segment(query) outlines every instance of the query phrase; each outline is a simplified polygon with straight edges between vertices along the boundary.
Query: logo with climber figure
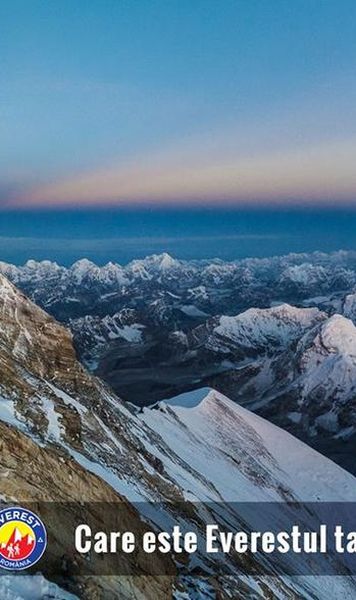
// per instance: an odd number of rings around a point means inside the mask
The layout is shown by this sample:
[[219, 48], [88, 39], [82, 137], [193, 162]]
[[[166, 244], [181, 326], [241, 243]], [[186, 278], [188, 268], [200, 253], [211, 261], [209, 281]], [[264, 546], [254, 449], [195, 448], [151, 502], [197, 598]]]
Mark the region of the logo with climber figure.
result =
[[42, 556], [46, 548], [47, 542], [47, 536], [45, 526], [36, 514], [27, 509], [19, 507], [13, 507], [0, 510], [0, 568], [11, 570], [22, 570], [30, 567], [36, 563]]

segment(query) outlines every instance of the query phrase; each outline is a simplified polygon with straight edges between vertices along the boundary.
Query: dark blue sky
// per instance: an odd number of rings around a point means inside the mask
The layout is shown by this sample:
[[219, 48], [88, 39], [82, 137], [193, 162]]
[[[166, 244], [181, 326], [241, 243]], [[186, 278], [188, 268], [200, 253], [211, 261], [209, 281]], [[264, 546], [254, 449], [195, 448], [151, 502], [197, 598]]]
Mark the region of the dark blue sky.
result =
[[2, 212], [0, 220], [0, 260], [21, 264], [30, 258], [54, 260], [67, 265], [82, 257], [87, 257], [101, 265], [111, 260], [124, 264], [135, 258], [140, 258], [153, 253], [169, 252], [176, 257], [186, 259], [219, 257], [228, 260], [249, 256], [269, 256], [277, 254], [321, 250], [327, 252], [342, 249], [356, 249], [356, 211], [340, 209], [332, 210], [309, 209], [297, 210], [226, 210], [208, 209], [172, 210], [124, 210], [113, 209], [105, 211], [101, 210], [34, 212]]

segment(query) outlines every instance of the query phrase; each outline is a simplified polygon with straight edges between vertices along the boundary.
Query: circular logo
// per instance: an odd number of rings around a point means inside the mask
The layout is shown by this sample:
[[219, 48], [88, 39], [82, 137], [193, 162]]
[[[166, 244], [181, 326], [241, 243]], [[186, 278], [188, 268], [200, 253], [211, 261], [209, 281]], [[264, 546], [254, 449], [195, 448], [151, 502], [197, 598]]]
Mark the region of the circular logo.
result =
[[42, 556], [46, 548], [47, 542], [47, 536], [45, 526], [37, 515], [27, 509], [19, 507], [13, 507], [0, 510], [0, 568], [11, 570], [22, 570], [28, 568], [36, 563]]

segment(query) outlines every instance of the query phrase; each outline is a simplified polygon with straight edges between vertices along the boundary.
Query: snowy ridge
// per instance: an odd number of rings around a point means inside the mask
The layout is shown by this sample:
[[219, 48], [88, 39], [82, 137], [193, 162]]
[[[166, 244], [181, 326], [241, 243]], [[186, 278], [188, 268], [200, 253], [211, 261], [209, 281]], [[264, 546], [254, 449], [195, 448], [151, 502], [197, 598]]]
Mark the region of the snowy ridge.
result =
[[[337, 501], [341, 498], [352, 501], [356, 498], [355, 479], [333, 463], [277, 427], [234, 403], [216, 390], [203, 391], [203, 399], [191, 407], [175, 405], [175, 399], [170, 399], [169, 405], [161, 401], [156, 409], [144, 408], [141, 419], [158, 433], [177, 455], [181, 456], [205, 478], [212, 480], [218, 496], [211, 492], [204, 491], [205, 499], [212, 501], [219, 497], [227, 501], [253, 501], [282, 500], [286, 497], [276, 492], [277, 482], [282, 486], [284, 493], [304, 501]], [[191, 494], [195, 482], [185, 482], [186, 492]], [[202, 490], [201, 485], [196, 492], [196, 499], [201, 499]], [[246, 473], [256, 473], [256, 480]], [[193, 391], [193, 400], [197, 397], [197, 391]], [[182, 402], [181, 397], [177, 397], [176, 402]], [[185, 397], [184, 403], [190, 403]]]
[[326, 317], [317, 308], [303, 309], [296, 308], [287, 304], [283, 304], [269, 309], [257, 309], [253, 308], [246, 311], [235, 317], [222, 316], [219, 320], [219, 324], [213, 329], [213, 334], [240, 346], [248, 348], [255, 348], [261, 346], [265, 346], [269, 343], [275, 345], [284, 346], [289, 345], [296, 339], [302, 335], [304, 331], [311, 328]]

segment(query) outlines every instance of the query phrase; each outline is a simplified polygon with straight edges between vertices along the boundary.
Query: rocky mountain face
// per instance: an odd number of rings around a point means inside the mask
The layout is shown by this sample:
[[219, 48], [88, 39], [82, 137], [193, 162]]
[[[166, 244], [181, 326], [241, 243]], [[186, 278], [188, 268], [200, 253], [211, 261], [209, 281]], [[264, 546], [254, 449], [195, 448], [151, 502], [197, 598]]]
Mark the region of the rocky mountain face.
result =
[[[98, 406], [105, 392], [96, 381], [92, 380], [76, 360], [70, 333], [20, 293], [4, 278], [0, 276], [0, 364], [1, 496], [3, 501], [20, 502], [86, 502], [92, 514], [87, 514], [87, 519], [94, 518], [100, 520], [100, 514], [96, 514], [101, 502], [119, 502], [128, 527], [143, 528], [141, 517], [134, 508], [124, 497], [104, 480], [85, 467], [85, 457], [94, 457], [90, 449], [101, 443], [99, 429], [106, 430], [98, 416], [91, 415], [90, 407], [94, 404]], [[69, 590], [84, 598], [114, 597], [132, 598], [135, 594], [139, 596], [145, 588], [145, 579], [140, 577], [128, 579], [120, 578], [114, 581], [104, 577], [98, 583], [89, 578], [76, 582], [68, 581]], [[53, 541], [47, 555], [49, 565], [45, 574], [47, 578], [58, 572], [58, 558], [73, 544], [71, 539], [61, 537], [62, 528], [52, 521], [50, 532]], [[151, 582], [145, 593], [150, 598], [166, 598], [173, 584], [163, 577]], [[74, 453], [83, 452], [82, 460], [74, 460]], [[142, 565], [141, 569], [144, 573], [147, 565]], [[86, 440], [84, 449], [83, 435]]]
[[[2, 499], [13, 502], [87, 500], [117, 502], [124, 510], [125, 521], [140, 531], [147, 519], [155, 528], [179, 521], [189, 526], [202, 524], [201, 502], [215, 523], [227, 517], [220, 511], [226, 502], [251, 500], [288, 502], [285, 509], [294, 501], [347, 501], [356, 499], [356, 481], [354, 477], [285, 432], [239, 406], [217, 391], [204, 389], [198, 403], [183, 406], [180, 398], [140, 410], [122, 401], [98, 379], [90, 375], [77, 361], [70, 333], [14, 288], [4, 277], [0, 276], [0, 421], [1, 437], [0, 470]], [[199, 558], [199, 576], [182, 571], [182, 565], [174, 565], [175, 575], [156, 577], [98, 577], [73, 581], [67, 578], [64, 583], [76, 597], [90, 600], [98, 598], [174, 598], [181, 600], [188, 598], [297, 598], [352, 597], [356, 592], [353, 580], [348, 578], [288, 577], [276, 579], [263, 576], [259, 557], [253, 558], [256, 576], [237, 576], [237, 565], [234, 556], [227, 565], [228, 574], [212, 577], [211, 573], [219, 573], [219, 562], [202, 554]], [[302, 327], [321, 327], [328, 321], [314, 310], [308, 310]], [[54, 527], [50, 532], [58, 548], [69, 547], [60, 527]], [[241, 516], [237, 510], [228, 513], [230, 526], [241, 527]], [[135, 573], [149, 573], [150, 565], [144, 559], [135, 564]], [[46, 578], [53, 579], [55, 570], [50, 555]], [[221, 507], [215, 513], [210, 505], [211, 501]], [[100, 520], [101, 514], [93, 514], [93, 518]]]

